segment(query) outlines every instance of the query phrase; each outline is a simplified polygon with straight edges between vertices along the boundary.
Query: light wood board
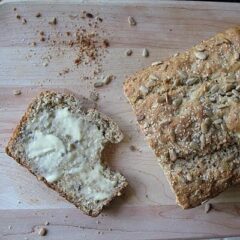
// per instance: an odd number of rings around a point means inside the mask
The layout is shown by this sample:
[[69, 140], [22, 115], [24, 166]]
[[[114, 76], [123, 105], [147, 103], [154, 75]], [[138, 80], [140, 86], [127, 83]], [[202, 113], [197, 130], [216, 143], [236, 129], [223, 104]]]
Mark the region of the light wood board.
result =
[[[45, 221], [49, 221], [47, 239], [149, 239], [219, 237], [240, 235], [240, 187], [233, 187], [213, 200], [214, 208], [210, 213], [205, 214], [202, 206], [189, 210], [183, 210], [175, 204], [175, 199], [161, 169], [158, 165], [153, 154], [136, 125], [136, 120], [123, 94], [122, 84], [126, 76], [158, 60], [164, 59], [177, 52], [182, 51], [196, 43], [230, 27], [240, 23], [240, 4], [233, 3], [140, 1], [139, 3], [123, 1], [69, 2], [48, 3], [39, 1], [7, 3], [2, 1], [0, 5], [0, 161], [0, 239], [38, 239], [37, 230]], [[101, 26], [110, 42], [110, 46], [103, 60], [103, 73], [97, 77], [113, 74], [117, 77], [109, 85], [98, 90], [100, 97], [98, 109], [110, 116], [118, 123], [125, 135], [125, 141], [105, 152], [104, 157], [112, 167], [125, 175], [130, 185], [123, 196], [117, 199], [97, 218], [92, 218], [83, 214], [53, 191], [49, 189], [4, 153], [4, 148], [13, 130], [32, 98], [43, 89], [60, 89], [89, 97], [89, 92], [93, 89], [91, 80], [83, 80], [83, 77], [90, 74], [91, 68], [81, 66], [77, 68], [72, 65], [74, 50], [66, 47], [65, 54], [58, 56], [58, 46], [49, 50], [47, 43], [40, 43], [34, 48], [29, 44], [37, 39], [37, 30], [42, 30], [50, 34], [54, 31], [74, 31], [75, 25], [80, 26], [86, 24], [83, 19], [71, 20], [68, 15], [78, 15], [83, 9], [103, 18]], [[129, 15], [136, 19], [138, 25], [131, 28], [126, 20]], [[43, 61], [48, 52], [53, 56], [47, 67], [43, 66]], [[47, 23], [53, 17], [57, 17], [59, 23], [54, 28]], [[62, 77], [57, 73], [70, 66], [72, 71]], [[16, 12], [27, 19], [27, 24], [22, 24], [16, 17]], [[150, 55], [147, 59], [141, 56], [143, 48], [149, 48]], [[134, 51], [132, 57], [125, 57], [125, 51], [130, 48]], [[23, 93], [19, 96], [14, 96], [12, 91], [19, 88]], [[138, 150], [132, 153], [129, 148], [130, 144], [136, 146]], [[42, 19], [34, 17], [38, 11], [42, 13]], [[16, 7], [17, 11], [12, 10]]]

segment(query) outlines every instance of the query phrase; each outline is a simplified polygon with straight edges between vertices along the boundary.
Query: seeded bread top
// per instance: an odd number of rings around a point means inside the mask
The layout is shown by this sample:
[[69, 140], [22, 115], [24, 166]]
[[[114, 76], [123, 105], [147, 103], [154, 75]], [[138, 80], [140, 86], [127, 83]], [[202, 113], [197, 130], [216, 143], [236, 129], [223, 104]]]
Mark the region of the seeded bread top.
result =
[[[171, 182], [175, 191], [179, 190], [179, 194], [187, 182], [194, 182], [193, 176], [201, 176], [202, 181], [207, 181], [213, 175], [216, 168], [224, 168], [224, 164], [220, 165], [216, 163], [218, 157], [213, 157], [216, 152], [221, 151], [225, 151], [230, 145], [239, 144], [240, 122], [240, 118], [239, 114], [240, 106], [240, 26], [230, 29], [223, 33], [220, 33], [208, 40], [202, 42], [184, 53], [176, 54], [168, 60], [161, 62], [156, 62], [151, 66], [137, 73], [124, 82], [124, 90], [137, 116], [137, 120], [142, 130], [146, 136], [150, 145], [154, 150]], [[180, 200], [180, 204], [184, 207], [189, 207], [200, 203], [206, 196], [197, 201]], [[180, 173], [184, 167], [187, 171], [179, 174], [183, 176], [178, 179], [179, 172], [174, 168], [180, 168]], [[220, 173], [211, 179], [213, 182], [222, 175]], [[171, 173], [172, 169], [176, 170], [175, 175]], [[181, 180], [182, 184], [176, 184]], [[208, 172], [205, 170], [211, 168]]]

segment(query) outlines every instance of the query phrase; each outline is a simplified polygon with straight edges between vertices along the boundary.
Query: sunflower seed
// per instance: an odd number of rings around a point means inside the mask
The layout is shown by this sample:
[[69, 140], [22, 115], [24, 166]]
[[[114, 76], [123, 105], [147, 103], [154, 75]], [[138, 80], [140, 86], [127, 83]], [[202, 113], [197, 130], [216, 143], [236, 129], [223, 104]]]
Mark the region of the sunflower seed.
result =
[[169, 156], [171, 161], [176, 161], [177, 159], [177, 155], [175, 150], [173, 149], [169, 149]]
[[21, 90], [13, 90], [13, 94], [16, 95], [21, 95]]
[[229, 97], [233, 95], [233, 93], [231, 92], [227, 92], [226, 95], [227, 96]]
[[170, 135], [170, 140], [173, 142], [177, 141], [176, 140], [176, 135], [174, 131], [175, 130], [171, 128], [170, 130], [169, 137]]
[[205, 52], [195, 51], [197, 52], [194, 52], [196, 58], [202, 60], [206, 60], [208, 56], [209, 55]]
[[182, 104], [182, 99], [180, 98], [175, 99], [173, 102], [172, 102], [174, 106], [178, 107], [179, 106]]
[[41, 227], [38, 232], [39, 236], [45, 236], [47, 233], [47, 229], [43, 227]]
[[214, 121], [213, 120], [213, 124], [217, 125], [222, 123], [224, 121], [222, 119], [218, 119]]
[[178, 74], [182, 81], [183, 80], [184, 80], [188, 77], [186, 72], [181, 70], [180, 71], [179, 69]]
[[159, 79], [156, 75], [152, 74], [150, 74], [148, 79], [154, 81], [158, 81]]
[[208, 118], [206, 118], [206, 120], [205, 118], [201, 124], [201, 129], [202, 133], [207, 133], [209, 129], [211, 124], [211, 120]]
[[239, 84], [236, 88], [237, 91], [240, 91], [240, 86]]
[[135, 26], [137, 24], [135, 20], [132, 16], [129, 16], [128, 18], [128, 22], [130, 26]]
[[227, 83], [224, 87], [224, 91], [226, 92], [230, 91], [235, 88], [234, 84], [229, 83], [228, 85]]
[[194, 150], [195, 150], [199, 149], [199, 145], [197, 143], [193, 142], [192, 141], [189, 145], [190, 148]]
[[137, 121], [141, 121], [145, 119], [145, 115], [141, 114], [142, 115], [137, 115]]
[[202, 150], [204, 148], [206, 143], [205, 136], [204, 134], [201, 134], [200, 138], [201, 148]]
[[217, 99], [216, 96], [210, 96], [209, 99], [211, 102], [215, 103]]
[[192, 181], [192, 176], [188, 173], [186, 176], [186, 178], [188, 181]]
[[108, 76], [103, 79], [103, 83], [107, 85], [108, 84], [111, 82], [114, 77], [113, 75], [110, 75]]
[[157, 61], [155, 62], [154, 62], [150, 65], [155, 66], [160, 65], [164, 63], [161, 61]]
[[227, 104], [220, 104], [219, 106], [218, 104], [218, 109], [222, 109], [230, 106]]
[[167, 104], [171, 104], [172, 102], [170, 97], [166, 92], [165, 99], [165, 100]]
[[146, 95], [148, 93], [149, 89], [143, 85], [141, 85], [139, 89], [140, 92], [144, 95]]
[[165, 96], [161, 96], [163, 95], [159, 96], [158, 101], [157, 99], [158, 103], [161, 103], [165, 102], [166, 99]]
[[238, 61], [240, 58], [240, 53], [236, 52], [234, 54], [234, 60]]
[[149, 51], [145, 48], [144, 47], [142, 54], [143, 57], [148, 57], [149, 55]]
[[186, 82], [187, 85], [190, 86], [198, 83], [199, 81], [199, 79], [197, 78], [189, 78]]
[[210, 212], [212, 208], [212, 204], [210, 203], [206, 203], [204, 209], [205, 213], [206, 213]]
[[177, 87], [175, 86], [180, 86], [182, 83], [183, 82], [179, 79], [175, 79], [173, 83], [173, 86]]
[[105, 84], [102, 82], [96, 82], [95, 84], [94, 82], [94, 87], [97, 88], [101, 87]]
[[160, 126], [164, 126], [167, 125], [173, 121], [170, 119], [166, 119], [164, 121], [163, 119], [160, 123], [159, 122]]
[[215, 85], [213, 86], [212, 87], [210, 90], [210, 91], [213, 95], [215, 93], [219, 90], [219, 86], [218, 85]]
[[205, 46], [201, 45], [199, 45], [195, 47], [197, 51], [202, 52], [205, 50]]
[[232, 100], [237, 103], [240, 101], [240, 99], [237, 97], [233, 97]]

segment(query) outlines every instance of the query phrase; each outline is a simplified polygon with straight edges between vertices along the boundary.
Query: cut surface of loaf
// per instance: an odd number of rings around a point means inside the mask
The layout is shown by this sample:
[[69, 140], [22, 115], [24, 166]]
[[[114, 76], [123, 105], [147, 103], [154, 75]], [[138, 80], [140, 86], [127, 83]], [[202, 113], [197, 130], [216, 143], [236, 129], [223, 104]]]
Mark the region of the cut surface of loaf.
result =
[[237, 26], [204, 41], [185, 52], [177, 54], [165, 61], [155, 63], [151, 66], [138, 72], [124, 82], [124, 91], [136, 114], [137, 120], [151, 147], [154, 151], [176, 195], [177, 203], [184, 208], [195, 207], [204, 201], [217, 195], [223, 191], [229, 186], [240, 182], [240, 52], [240, 26]]
[[27, 168], [35, 175], [39, 177], [50, 187], [58, 192], [65, 198], [90, 216], [97, 216], [108, 203], [116, 196], [121, 194], [121, 192], [127, 185], [126, 179], [119, 173], [113, 171], [101, 162], [101, 153], [104, 147], [108, 142], [113, 143], [117, 143], [122, 140], [123, 135], [118, 126], [109, 118], [94, 109], [86, 109], [78, 98], [72, 95], [47, 91], [40, 94], [30, 105], [20, 123], [15, 130], [6, 148], [7, 154], [15, 159], [19, 163]]

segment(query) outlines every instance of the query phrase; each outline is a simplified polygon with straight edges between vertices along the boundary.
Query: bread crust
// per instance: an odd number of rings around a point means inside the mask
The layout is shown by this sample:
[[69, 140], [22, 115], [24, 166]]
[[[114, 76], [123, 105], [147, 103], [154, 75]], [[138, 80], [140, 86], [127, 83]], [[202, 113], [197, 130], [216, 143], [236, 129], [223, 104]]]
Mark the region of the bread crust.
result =
[[130, 103], [137, 117], [137, 121], [149, 144], [154, 151], [165, 173], [176, 196], [177, 203], [184, 208], [190, 208], [199, 205], [204, 201], [217, 195], [223, 191], [229, 186], [240, 182], [240, 172], [239, 144], [240, 118], [239, 114], [240, 106], [240, 63], [239, 59], [240, 47], [240, 26], [237, 26], [204, 41], [185, 52], [177, 54], [162, 62], [155, 63], [151, 66], [141, 70], [126, 80], [124, 84], [124, 92]]
[[[44, 178], [36, 174], [31, 168], [26, 159], [22, 156], [16, 155], [14, 150], [16, 143], [21, 136], [21, 132], [23, 128], [27, 123], [30, 115], [34, 108], [36, 103], [39, 99], [55, 97], [58, 93], [65, 98], [73, 98], [77, 100], [72, 94], [60, 93], [55, 92], [51, 91], [40, 92], [40, 95], [35, 98], [30, 104], [22, 118], [19, 123], [16, 127], [5, 149], [6, 153], [20, 164], [26, 168], [41, 181], [45, 183], [45, 185], [59, 193], [63, 197], [70, 202], [74, 204], [77, 208], [81, 209], [84, 213], [90, 216], [95, 217], [99, 215], [105, 206], [109, 205], [109, 204], [115, 197], [119, 195], [128, 184], [125, 178], [122, 176], [121, 182], [118, 187], [114, 191], [111, 198], [107, 199], [103, 202], [102, 206], [96, 209], [92, 209], [88, 208], [80, 203], [73, 200], [71, 196], [61, 190], [56, 183], [51, 183], [47, 182]], [[115, 123], [108, 117], [94, 109], [85, 109], [84, 106], [77, 106], [79, 107], [83, 107], [82, 112], [85, 112], [85, 114], [90, 114], [90, 117], [93, 121], [108, 122], [108, 125], [112, 125], [114, 127], [113, 132], [117, 135], [115, 136], [111, 135], [111, 133], [106, 137], [108, 142], [117, 143], [121, 141], [123, 137], [123, 135], [116, 123]]]

